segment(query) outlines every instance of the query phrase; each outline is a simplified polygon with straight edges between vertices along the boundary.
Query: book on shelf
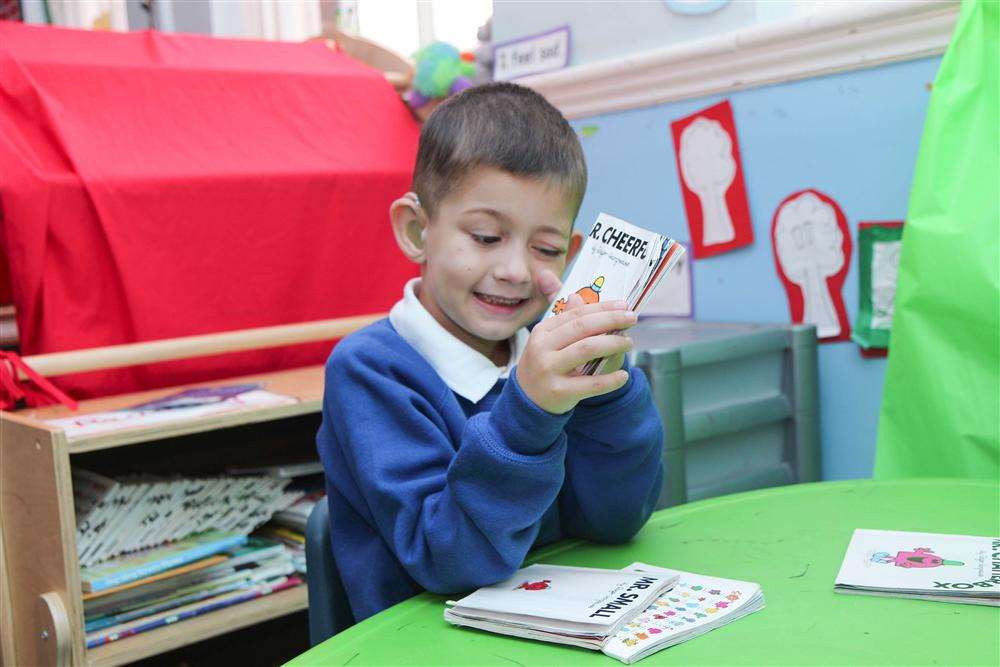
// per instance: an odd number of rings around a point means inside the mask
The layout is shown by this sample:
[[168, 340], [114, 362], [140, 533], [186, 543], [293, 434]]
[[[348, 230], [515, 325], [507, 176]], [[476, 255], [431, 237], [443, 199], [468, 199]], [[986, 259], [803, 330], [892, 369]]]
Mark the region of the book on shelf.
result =
[[244, 589], [235, 591], [135, 620], [96, 630], [86, 634], [86, 648], [92, 649], [105, 644], [192, 618], [227, 608], [301, 585], [304, 580], [295, 576], [279, 578]]
[[296, 398], [267, 391], [259, 383], [212, 387], [201, 387], [183, 390], [155, 400], [111, 411], [82, 414], [45, 420], [51, 426], [62, 428], [68, 440], [126, 429], [161, 425], [242, 410], [294, 404], [298, 402]]
[[[546, 313], [547, 317], [563, 312], [569, 304], [571, 296], [575, 294], [584, 303], [624, 300], [630, 310], [639, 312], [662, 280], [676, 264], [685, 251], [683, 246], [670, 238], [644, 229], [602, 212], [584, 241], [577, 257], [554, 302]], [[593, 374], [598, 372], [603, 361], [599, 359], [588, 363], [580, 370], [581, 374]]]
[[77, 553], [81, 566], [88, 568], [122, 555], [184, 539], [194, 533], [210, 529], [246, 535], [280, 511], [286, 509], [304, 495], [304, 491], [287, 488], [291, 480], [266, 476], [165, 478], [148, 475], [112, 479], [74, 466], [72, 475], [77, 524]]
[[499, 584], [481, 589], [445, 609], [445, 620], [453, 624], [524, 638], [571, 645], [602, 652], [625, 663], [630, 664], [658, 651], [688, 640], [763, 608], [764, 598], [760, 586], [754, 583], [713, 577], [637, 563], [619, 571], [542, 565], [534, 565], [519, 571], [515, 576]]
[[80, 572], [81, 583], [85, 593], [96, 592], [117, 587], [173, 569], [243, 544], [247, 541], [247, 536], [239, 533], [210, 530], [179, 541], [146, 550], [115, 559], [90, 567], [82, 568]]
[[324, 491], [314, 491], [305, 495], [288, 508], [275, 513], [272, 519], [273, 524], [294, 530], [302, 534], [305, 534], [308, 518], [318, 501], [325, 502], [326, 495]]
[[314, 475], [322, 475], [324, 471], [320, 461], [316, 460], [267, 466], [249, 467], [236, 467], [227, 469], [227, 473], [234, 475], [265, 475], [282, 479], [291, 479]]
[[1000, 537], [991, 537], [864, 529], [856, 529], [853, 534], [834, 585], [834, 591], [840, 593], [924, 599], [945, 602], [1000, 606]]
[[136, 591], [130, 596], [118, 596], [84, 605], [85, 631], [90, 632], [109, 626], [127, 622], [196, 602], [268, 582], [280, 577], [293, 575], [296, 570], [291, 555], [279, 545], [279, 553], [253, 562], [248, 562], [217, 568], [195, 579], [175, 580], [177, 585], [172, 588], [150, 586], [146, 591]]

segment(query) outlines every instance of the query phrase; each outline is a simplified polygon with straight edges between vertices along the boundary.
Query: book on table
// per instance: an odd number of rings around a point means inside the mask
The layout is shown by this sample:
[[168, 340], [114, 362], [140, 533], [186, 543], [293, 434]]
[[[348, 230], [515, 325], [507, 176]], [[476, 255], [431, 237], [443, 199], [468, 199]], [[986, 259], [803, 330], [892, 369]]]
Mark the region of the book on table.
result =
[[518, 637], [571, 645], [602, 652], [629, 664], [657, 651], [687, 640], [762, 608], [764, 603], [760, 587], [753, 583], [709, 577], [637, 563], [622, 570], [609, 570], [536, 564], [523, 569], [504, 582], [480, 589], [456, 602], [450, 602], [444, 613], [445, 620], [452, 624]]
[[839, 593], [927, 599], [935, 601], [1000, 606], [1000, 538], [994, 537], [862, 529], [854, 531], [833, 589]]
[[[586, 304], [607, 301], [624, 300], [630, 310], [639, 312], [661, 281], [670, 271], [685, 252], [684, 247], [666, 236], [649, 231], [602, 212], [585, 239], [577, 257], [555, 300], [546, 313], [545, 318], [563, 312], [569, 304], [571, 295], [575, 294]], [[599, 359], [586, 364], [581, 370], [581, 374], [593, 374], [598, 372], [603, 361]]]

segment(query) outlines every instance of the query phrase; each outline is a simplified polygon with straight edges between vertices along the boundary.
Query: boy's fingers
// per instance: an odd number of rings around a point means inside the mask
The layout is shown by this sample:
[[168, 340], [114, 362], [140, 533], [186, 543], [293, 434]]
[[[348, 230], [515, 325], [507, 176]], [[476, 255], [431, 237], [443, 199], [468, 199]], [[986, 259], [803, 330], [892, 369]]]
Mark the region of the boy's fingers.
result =
[[625, 336], [611, 335], [599, 335], [580, 340], [557, 352], [557, 366], [561, 372], [568, 372], [592, 360], [622, 354], [632, 349], [633, 345], [631, 340]]
[[605, 394], [620, 388], [628, 382], [629, 376], [628, 371], [618, 370], [613, 373], [590, 376], [579, 376], [565, 379], [570, 392], [583, 399]]
[[[568, 315], [578, 312], [583, 313], [574, 318], [568, 318], [561, 324], [552, 328], [546, 332], [547, 339], [552, 342], [546, 347], [553, 350], [561, 350], [576, 342], [595, 335], [613, 332], [628, 328], [636, 323], [637, 317], [634, 312], [622, 310], [586, 311], [590, 307], [599, 304], [590, 304], [563, 314]], [[549, 319], [554, 320], [563, 315]]]
[[562, 284], [557, 275], [552, 271], [548, 269], [543, 269], [536, 274], [535, 279], [536, 284], [539, 290], [545, 297], [547, 301], [551, 302], [556, 296], [561, 288]]
[[566, 310], [570, 310], [578, 308], [586, 305], [581, 296], [576, 293], [571, 293], [567, 299]]

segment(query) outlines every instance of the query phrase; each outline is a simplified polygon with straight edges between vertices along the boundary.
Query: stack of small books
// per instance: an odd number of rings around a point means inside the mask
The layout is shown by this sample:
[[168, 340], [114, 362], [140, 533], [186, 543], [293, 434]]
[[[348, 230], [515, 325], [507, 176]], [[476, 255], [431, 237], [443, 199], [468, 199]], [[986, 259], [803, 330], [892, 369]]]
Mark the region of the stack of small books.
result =
[[443, 616], [448, 623], [519, 637], [572, 645], [600, 651], [627, 664], [697, 636], [763, 608], [764, 598], [759, 584], [711, 577], [638, 563], [634, 563], [621, 571], [549, 565], [533, 565], [521, 570], [512, 578], [493, 586], [483, 588], [456, 602], [449, 602]]
[[273, 514], [287, 508], [304, 495], [300, 490], [285, 491], [290, 481], [265, 475], [237, 477], [162, 478], [147, 475], [113, 479], [75, 467], [72, 472], [77, 524], [77, 549], [80, 565], [86, 568], [119, 556], [185, 538], [195, 533], [212, 529], [245, 536], [270, 519]]
[[267, 539], [217, 531], [210, 531], [193, 537], [81, 570], [87, 648], [91, 648], [300, 585], [304, 581], [296, 575], [292, 556], [282, 543]]

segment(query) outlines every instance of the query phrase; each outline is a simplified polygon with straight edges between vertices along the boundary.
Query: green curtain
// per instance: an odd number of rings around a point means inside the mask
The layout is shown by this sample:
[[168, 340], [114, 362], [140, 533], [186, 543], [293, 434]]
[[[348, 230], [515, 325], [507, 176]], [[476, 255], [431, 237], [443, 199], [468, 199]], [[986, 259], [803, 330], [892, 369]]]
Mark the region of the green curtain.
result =
[[888, 365], [879, 425], [875, 477], [973, 477], [997, 479], [1000, 472], [1000, 316], [1000, 165], [1000, 111], [998, 107], [1000, 4], [995, 0], [965, 1], [956, 28], [933, 86], [904, 228]]

